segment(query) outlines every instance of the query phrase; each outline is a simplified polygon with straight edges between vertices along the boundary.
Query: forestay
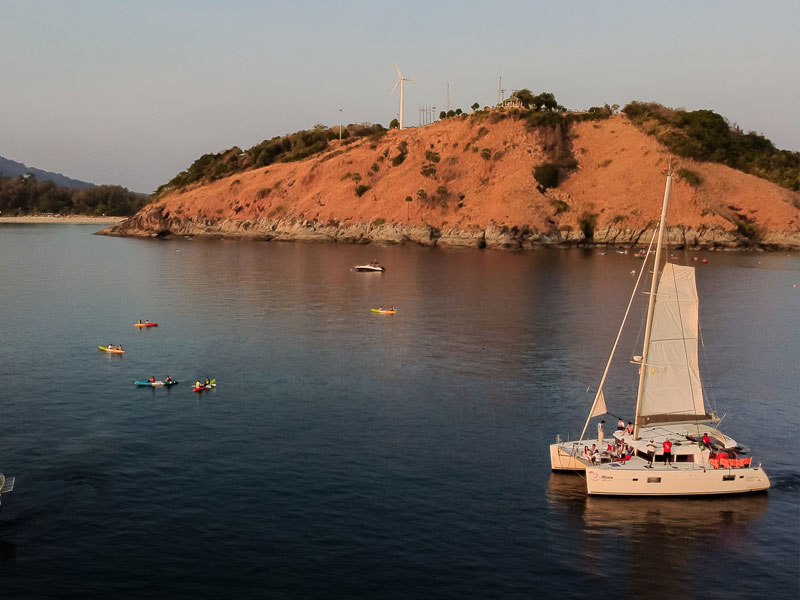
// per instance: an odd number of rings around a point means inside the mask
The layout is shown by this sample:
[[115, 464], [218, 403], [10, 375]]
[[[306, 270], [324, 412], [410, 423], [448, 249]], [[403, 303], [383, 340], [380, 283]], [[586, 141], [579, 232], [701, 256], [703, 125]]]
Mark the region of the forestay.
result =
[[711, 419], [710, 415], [706, 413], [698, 363], [698, 300], [694, 268], [667, 263], [662, 272], [656, 294], [650, 342], [647, 351], [645, 369], [640, 417], [642, 425], [651, 425]]

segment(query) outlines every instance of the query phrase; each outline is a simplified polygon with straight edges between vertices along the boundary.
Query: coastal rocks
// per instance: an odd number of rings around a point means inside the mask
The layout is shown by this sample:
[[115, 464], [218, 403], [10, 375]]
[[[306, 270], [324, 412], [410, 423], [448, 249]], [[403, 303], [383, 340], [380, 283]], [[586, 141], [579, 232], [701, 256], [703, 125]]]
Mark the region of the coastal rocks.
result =
[[767, 249], [779, 250], [777, 249], [800, 251], [800, 231], [794, 232], [769, 232], [760, 240], [760, 244]]
[[[388, 245], [411, 243], [418, 245], [515, 250], [526, 250], [556, 246], [595, 245], [630, 247], [648, 245], [655, 227], [622, 229], [612, 226], [597, 228], [589, 239], [580, 228], [553, 229], [546, 234], [527, 227], [508, 226], [492, 223], [483, 229], [473, 226], [466, 229], [449, 228], [441, 230], [429, 225], [416, 225], [378, 220], [371, 223], [322, 222], [291, 217], [280, 219], [259, 219], [240, 221], [228, 218], [197, 217], [185, 218], [171, 214], [161, 205], [155, 204], [124, 221], [97, 233], [103, 235], [151, 238], [173, 236], [230, 238], [284, 241], [336, 242], [355, 244], [378, 243]], [[734, 230], [705, 226], [694, 228], [675, 226], [664, 232], [669, 246], [697, 249], [737, 249], [800, 250], [800, 232], [767, 232], [762, 238], [749, 239]]]
[[442, 231], [441, 236], [438, 241], [438, 245], [453, 247], [484, 248], [486, 245], [485, 231], [481, 229], [475, 228], [466, 230], [462, 230], [450, 228]]

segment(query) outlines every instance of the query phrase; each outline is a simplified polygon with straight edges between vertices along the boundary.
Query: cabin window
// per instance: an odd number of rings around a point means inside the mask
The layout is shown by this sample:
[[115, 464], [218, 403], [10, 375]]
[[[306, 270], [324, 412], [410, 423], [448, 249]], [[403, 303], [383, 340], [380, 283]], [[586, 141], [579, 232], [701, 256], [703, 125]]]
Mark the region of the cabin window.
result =
[[733, 481], [736, 479], [736, 475], [735, 474], [732, 474], [728, 475], [723, 475], [722, 480], [725, 481]]
[[678, 462], [695, 462], [695, 456], [692, 454], [681, 454], [675, 456], [675, 461]]
[[647, 483], [661, 483], [661, 477], [648, 477], [647, 479]]

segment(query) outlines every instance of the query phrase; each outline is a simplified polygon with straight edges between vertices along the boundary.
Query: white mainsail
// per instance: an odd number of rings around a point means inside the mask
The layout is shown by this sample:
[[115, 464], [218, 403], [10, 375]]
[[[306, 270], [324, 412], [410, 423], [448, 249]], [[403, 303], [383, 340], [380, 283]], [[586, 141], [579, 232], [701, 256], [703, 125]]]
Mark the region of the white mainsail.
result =
[[639, 415], [642, 425], [651, 425], [711, 419], [710, 415], [706, 413], [698, 362], [698, 300], [694, 268], [667, 263], [662, 272], [656, 293], [651, 334], [646, 354], [646, 364], [641, 366], [644, 370], [642, 400]]

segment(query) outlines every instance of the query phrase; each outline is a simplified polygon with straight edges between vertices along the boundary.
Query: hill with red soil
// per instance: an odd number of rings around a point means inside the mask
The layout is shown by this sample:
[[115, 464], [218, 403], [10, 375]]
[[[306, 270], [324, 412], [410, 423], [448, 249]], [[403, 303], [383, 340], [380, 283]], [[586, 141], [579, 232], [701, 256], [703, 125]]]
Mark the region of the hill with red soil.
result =
[[[126, 221], [100, 233], [112, 235], [151, 236], [179, 235], [239, 237], [263, 239], [435, 244], [486, 247], [527, 248], [542, 245], [586, 243], [603, 244], [630, 244], [647, 241], [659, 216], [669, 163], [675, 173], [685, 173], [674, 178], [668, 221], [671, 241], [692, 247], [725, 248], [751, 247], [800, 249], [800, 194], [720, 164], [671, 157], [666, 149], [621, 114], [604, 120], [572, 123], [562, 140], [555, 128], [531, 128], [523, 121], [507, 117], [496, 121], [486, 113], [446, 119], [424, 127], [390, 131], [378, 140], [362, 138], [348, 145], [334, 140], [326, 151], [299, 162], [277, 163], [168, 193]], [[559, 187], [543, 190], [533, 177], [534, 168], [551, 160], [555, 147], [568, 144], [578, 168], [562, 173]]]

